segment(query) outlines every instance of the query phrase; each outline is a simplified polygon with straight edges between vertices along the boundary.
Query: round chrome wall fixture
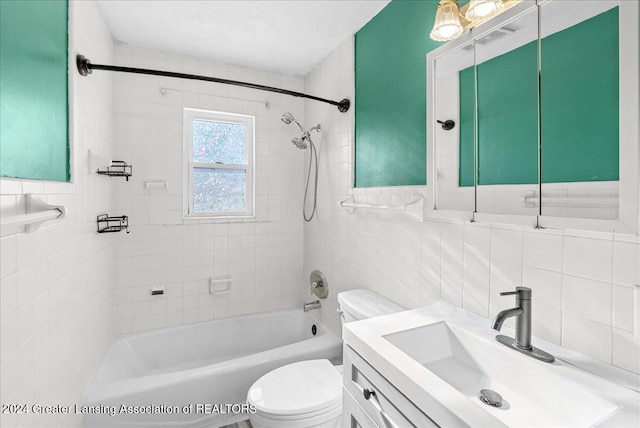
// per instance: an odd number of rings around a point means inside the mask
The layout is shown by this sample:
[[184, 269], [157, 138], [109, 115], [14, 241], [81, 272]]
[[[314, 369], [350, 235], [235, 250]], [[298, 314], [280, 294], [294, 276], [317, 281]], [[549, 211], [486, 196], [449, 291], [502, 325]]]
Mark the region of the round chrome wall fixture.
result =
[[325, 299], [328, 295], [328, 283], [325, 276], [322, 272], [318, 270], [314, 270], [310, 276], [310, 282], [311, 292], [319, 298]]

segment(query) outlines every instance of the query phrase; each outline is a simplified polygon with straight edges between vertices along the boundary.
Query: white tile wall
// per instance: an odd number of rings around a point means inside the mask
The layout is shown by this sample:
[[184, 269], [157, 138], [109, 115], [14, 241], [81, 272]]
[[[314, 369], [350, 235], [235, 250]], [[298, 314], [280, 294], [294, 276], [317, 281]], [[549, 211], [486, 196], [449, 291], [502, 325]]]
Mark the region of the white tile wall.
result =
[[[522, 284], [533, 288], [533, 332], [536, 336], [578, 351], [639, 374], [640, 333], [634, 330], [634, 320], [640, 317], [638, 304], [634, 307], [633, 296], [639, 293], [640, 240], [635, 236], [551, 230], [535, 230], [523, 227], [493, 224], [431, 221], [416, 223], [400, 216], [370, 211], [351, 215], [337, 205], [350, 195], [351, 171], [353, 167], [353, 107], [346, 115], [318, 103], [306, 102], [305, 116], [309, 122], [320, 121], [325, 129], [321, 152], [318, 218], [305, 226], [304, 259], [305, 276], [313, 269], [321, 269], [327, 276], [330, 286], [330, 295], [320, 311], [323, 320], [336, 332], [340, 331], [336, 296], [340, 291], [362, 287], [371, 289], [409, 308], [428, 304], [439, 299], [489, 317], [514, 304], [513, 297], [501, 297], [498, 293]], [[344, 43], [306, 77], [305, 91], [337, 98], [354, 98], [353, 69], [353, 40]], [[403, 201], [409, 195], [426, 193], [425, 187], [354, 189], [356, 199], [370, 202]]]
[[[117, 183], [115, 191], [115, 214], [130, 215], [131, 234], [118, 236], [115, 245], [115, 309], [116, 327], [119, 334], [301, 305], [303, 241], [302, 232], [303, 165], [308, 159], [289, 142], [299, 131], [279, 121], [283, 113], [290, 112], [305, 124], [303, 102], [296, 98], [233, 86], [156, 77], [117, 74], [115, 82], [115, 156], [132, 164], [134, 173], [131, 181]], [[182, 115], [184, 107], [256, 115], [256, 215], [254, 219], [203, 221], [182, 219], [183, 153]], [[191, 57], [170, 54], [121, 44], [115, 48], [115, 62], [121, 65], [161, 69], [241, 80], [296, 90], [303, 90], [303, 79], [276, 73], [269, 73]], [[231, 294], [214, 296], [209, 294], [208, 279], [221, 276], [231, 276], [232, 282]], [[156, 180], [167, 181], [168, 189], [147, 190], [144, 183]], [[165, 286], [165, 296], [150, 296], [152, 286]]]
[[[0, 179], [1, 216], [24, 212], [24, 193], [34, 192], [50, 203], [69, 206], [68, 219], [43, 225], [39, 231], [28, 234], [2, 230], [0, 272], [0, 338], [0, 399], [1, 403], [58, 404], [69, 405], [82, 402], [84, 390], [102, 359], [113, 334], [111, 311], [113, 304], [112, 237], [95, 233], [97, 215], [109, 211], [112, 204], [113, 181], [106, 177], [88, 173], [87, 150], [110, 155], [112, 139], [112, 75], [96, 73], [89, 77], [80, 77], [73, 66], [77, 51], [87, 55], [97, 62], [111, 62], [113, 58], [113, 42], [94, 2], [70, 1], [70, 67], [73, 103], [71, 146], [72, 150], [72, 183], [63, 183], [23, 180]], [[3, 427], [28, 426], [35, 427], [62, 426], [67, 427], [82, 426], [78, 416], [46, 414], [13, 415], [2, 413], [0, 423]]]

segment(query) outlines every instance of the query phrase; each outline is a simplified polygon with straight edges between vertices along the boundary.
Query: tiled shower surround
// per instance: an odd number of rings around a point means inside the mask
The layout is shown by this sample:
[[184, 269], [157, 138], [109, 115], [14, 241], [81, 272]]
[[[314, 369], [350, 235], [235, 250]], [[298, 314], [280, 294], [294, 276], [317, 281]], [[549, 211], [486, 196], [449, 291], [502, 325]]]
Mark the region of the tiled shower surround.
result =
[[[502, 309], [515, 306], [513, 296], [500, 297], [499, 293], [523, 285], [533, 289], [533, 335], [640, 374], [640, 335], [638, 324], [638, 298], [640, 278], [640, 241], [637, 236], [564, 230], [536, 230], [528, 227], [455, 221], [418, 223], [404, 217], [366, 209], [350, 215], [338, 202], [349, 198], [353, 160], [353, 110], [339, 115], [333, 108], [316, 103], [305, 103], [305, 117], [322, 123], [324, 132], [320, 158], [320, 175], [317, 219], [305, 225], [304, 273], [306, 277], [313, 269], [323, 270], [330, 284], [330, 295], [320, 311], [323, 321], [339, 334], [340, 322], [337, 312], [337, 293], [354, 288], [368, 288], [408, 308], [414, 308], [430, 304], [439, 299], [491, 319]], [[353, 40], [347, 40], [305, 78], [305, 91], [335, 98], [346, 96], [353, 99]], [[409, 202], [409, 195], [428, 195], [425, 186], [352, 189], [357, 200], [373, 203], [396, 204]], [[505, 325], [514, 325], [511, 318]]]
[[[221, 84], [127, 74], [115, 74], [115, 141], [114, 158], [125, 160], [133, 165], [134, 174], [129, 182], [121, 181], [115, 184], [115, 213], [130, 215], [131, 234], [116, 235], [114, 247], [115, 285], [114, 317], [118, 334], [302, 305], [302, 267], [303, 245], [301, 203], [303, 187], [303, 153], [291, 144], [291, 138], [298, 135], [297, 127], [283, 124], [280, 119], [283, 113], [290, 112], [304, 124], [304, 105], [302, 100], [287, 96]], [[255, 219], [183, 220], [183, 108], [193, 108], [251, 115], [255, 116]], [[214, 76], [303, 91], [303, 78], [254, 70], [206, 60], [117, 44], [115, 48], [115, 62], [121, 65]], [[209, 279], [227, 276], [232, 280], [230, 295], [209, 295]], [[165, 287], [165, 296], [150, 296], [150, 287]]]

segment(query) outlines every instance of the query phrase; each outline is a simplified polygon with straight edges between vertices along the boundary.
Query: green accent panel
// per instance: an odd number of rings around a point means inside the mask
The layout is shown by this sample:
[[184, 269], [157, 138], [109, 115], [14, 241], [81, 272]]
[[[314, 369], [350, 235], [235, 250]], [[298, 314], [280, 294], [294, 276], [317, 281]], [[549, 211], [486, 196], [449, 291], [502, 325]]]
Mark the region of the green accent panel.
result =
[[478, 104], [478, 185], [507, 184], [529, 184], [538, 182], [538, 93], [537, 70], [537, 40], [477, 66]]
[[475, 118], [475, 71], [472, 66], [459, 72], [460, 128], [459, 126], [460, 137], [460, 146], [459, 151], [460, 155], [459, 164], [459, 186], [463, 187], [474, 186], [475, 182], [474, 176], [475, 172], [474, 162]]
[[425, 185], [426, 179], [426, 54], [442, 43], [432, 41], [429, 37], [438, 1], [424, 1], [394, 0], [357, 33], [355, 39], [355, 187], [414, 185]]
[[[541, 48], [542, 62], [541, 85], [542, 183], [617, 180], [619, 175], [619, 94], [618, 7], [543, 39]], [[478, 183], [483, 185], [498, 184], [534, 184], [538, 182], [537, 171], [537, 126], [536, 41], [478, 65]], [[460, 106], [461, 110], [459, 182], [461, 186], [473, 186], [472, 164], [463, 170], [462, 165], [468, 165], [473, 158], [473, 117], [467, 111], [474, 98], [464, 87], [470, 86], [473, 79], [472, 68], [460, 71]]]
[[568, 29], [550, 36], [542, 40], [541, 110], [542, 118], [542, 179], [543, 183], [619, 180], [619, 40], [618, 21], [619, 11], [617, 7]]
[[61, 181], [70, 181], [69, 150], [67, 53], [68, 49], [68, 5], [66, 0], [32, 1], [0, 1], [0, 175], [8, 177]]

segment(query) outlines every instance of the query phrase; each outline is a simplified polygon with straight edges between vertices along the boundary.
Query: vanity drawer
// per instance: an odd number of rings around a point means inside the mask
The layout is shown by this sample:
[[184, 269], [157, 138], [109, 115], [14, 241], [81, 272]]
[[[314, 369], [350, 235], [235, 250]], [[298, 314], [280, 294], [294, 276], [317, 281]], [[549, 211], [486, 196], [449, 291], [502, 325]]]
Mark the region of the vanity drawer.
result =
[[343, 406], [342, 423], [341, 428], [379, 428], [378, 426], [369, 416], [350, 393], [343, 387]]
[[351, 394], [378, 426], [386, 428], [398, 428], [411, 427], [424, 428], [439, 427], [434, 422], [410, 401], [352, 349], [345, 345], [344, 354], [344, 387]]

